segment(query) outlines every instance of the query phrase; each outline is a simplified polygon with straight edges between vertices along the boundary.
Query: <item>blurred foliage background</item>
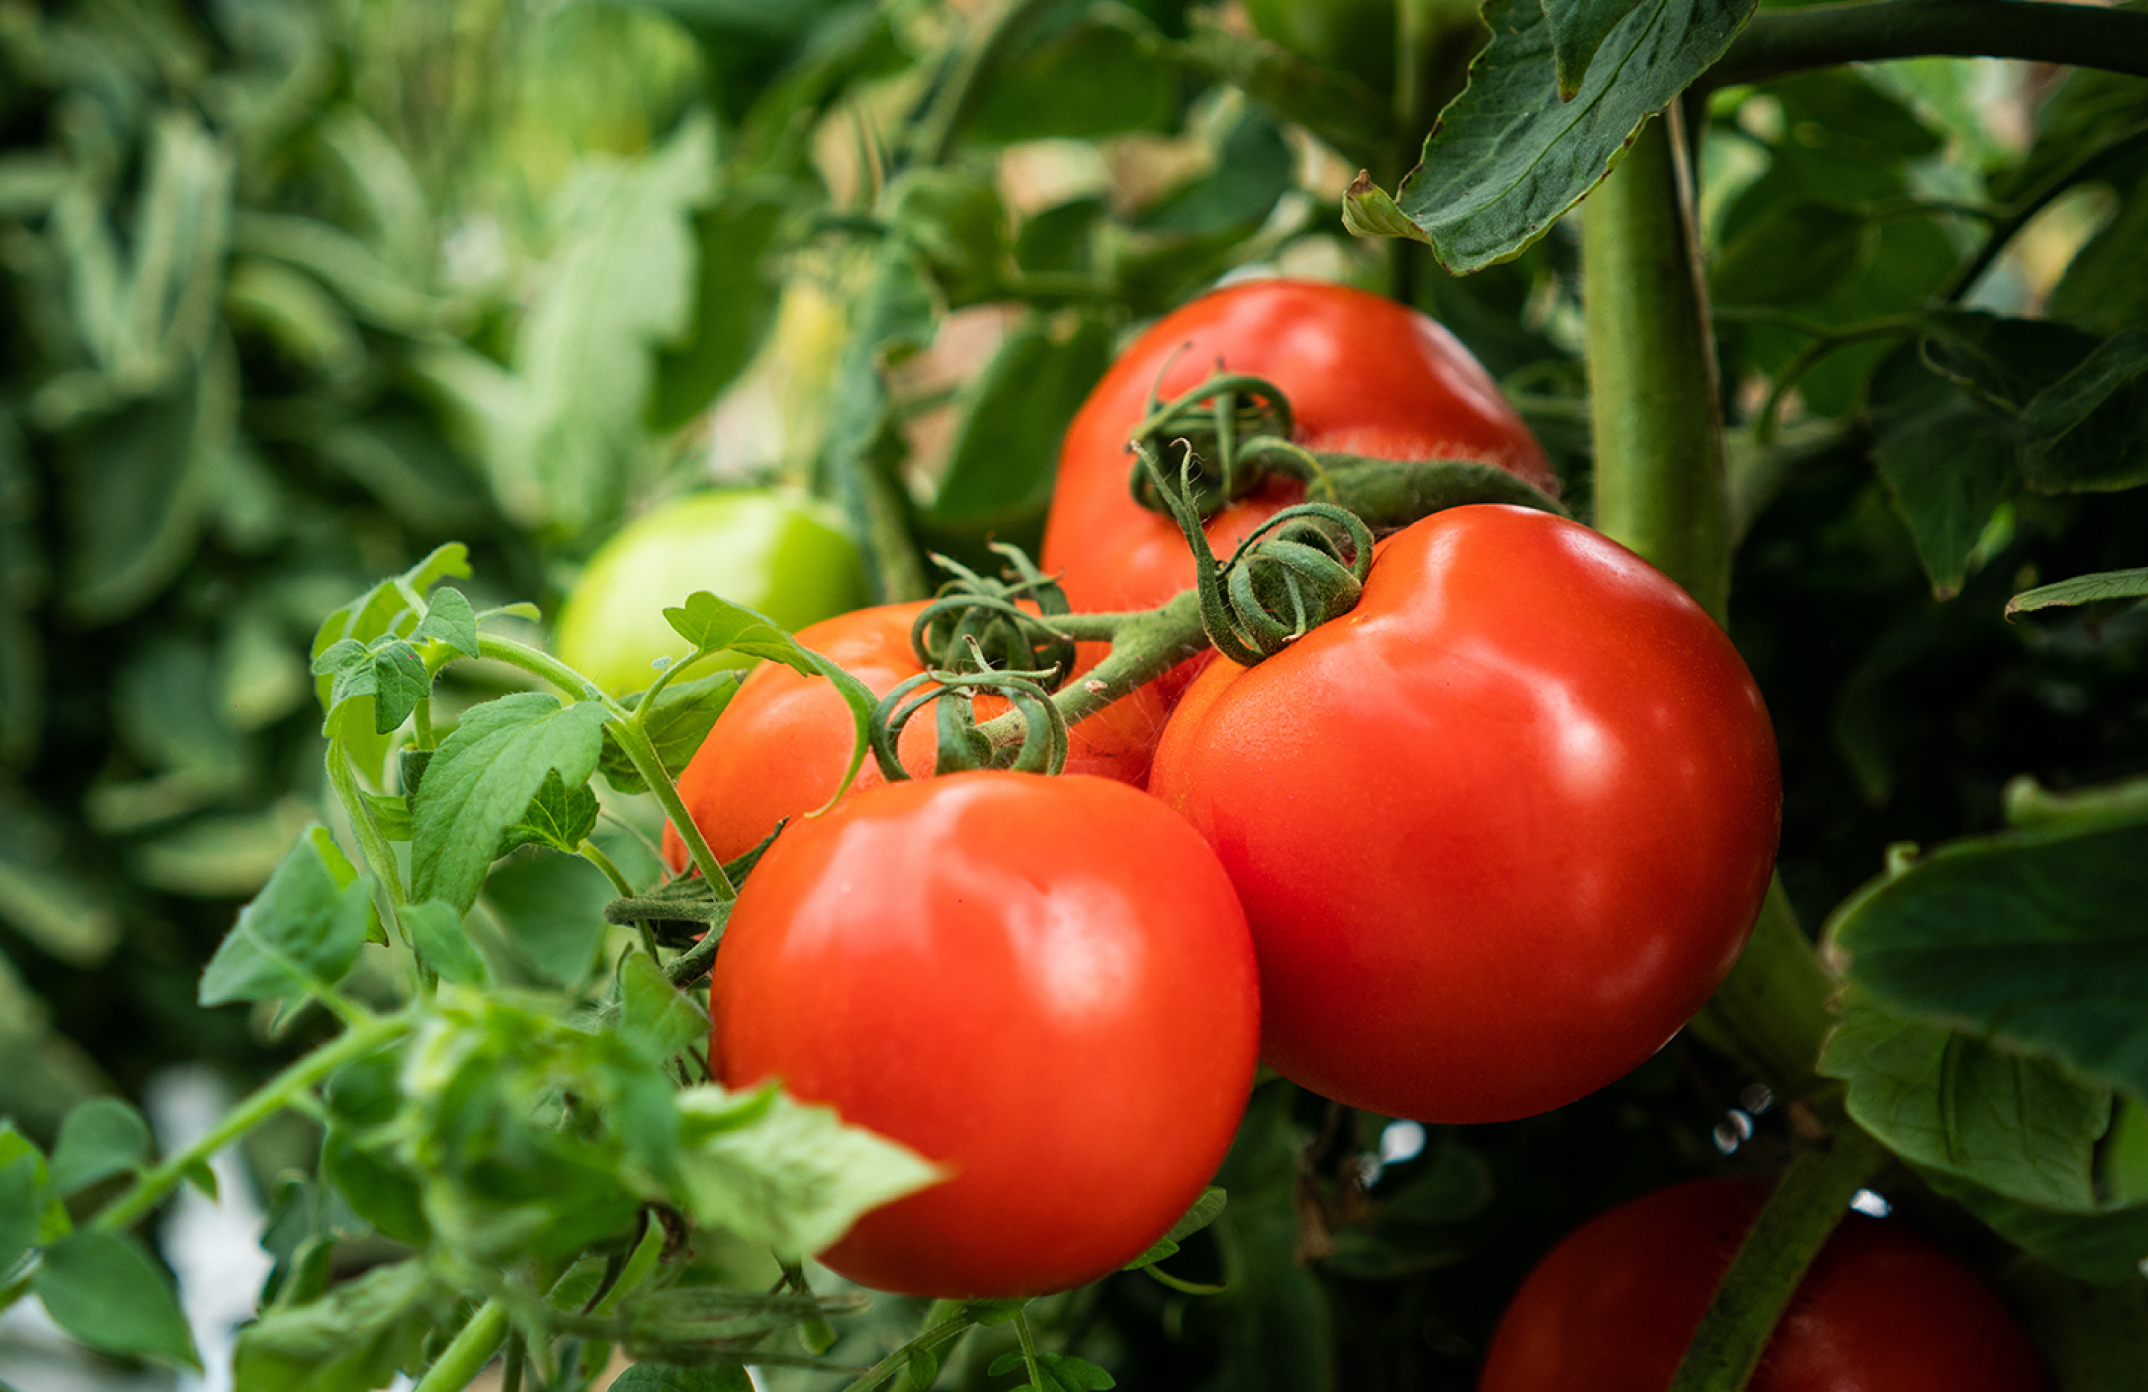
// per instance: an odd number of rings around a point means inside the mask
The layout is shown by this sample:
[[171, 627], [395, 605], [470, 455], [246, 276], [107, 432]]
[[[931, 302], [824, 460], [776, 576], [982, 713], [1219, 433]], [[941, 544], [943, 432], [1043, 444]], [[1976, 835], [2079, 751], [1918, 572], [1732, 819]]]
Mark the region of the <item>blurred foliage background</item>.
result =
[[[199, 967], [295, 833], [325, 808], [305, 643], [330, 609], [451, 537], [472, 544], [491, 604], [532, 597], [550, 611], [581, 560], [626, 517], [693, 486], [764, 481], [813, 490], [844, 509], [883, 596], [921, 592], [926, 547], [977, 558], [987, 538], [1036, 538], [1060, 430], [1124, 334], [1225, 276], [1275, 273], [1350, 281], [1421, 304], [1469, 342], [1537, 427], [1587, 515], [1587, 412], [1572, 227], [1476, 278], [1449, 279], [1415, 246], [1346, 237], [1337, 200], [1360, 167], [1392, 187], [1479, 39], [1468, 3], [1361, 6], [1403, 44], [1330, 53], [1265, 7], [1164, 0], [647, 0], [74, 0], [37, 6], [0, 3], [0, 1057], [0, 1111], [45, 1138], [70, 1102], [196, 1058], [246, 1081], [283, 1052], [255, 1017], [194, 1007]], [[2003, 598], [2036, 581], [2142, 563], [2143, 497], [1987, 488], [1939, 503], [1918, 491], [1932, 452], [1957, 449], [1976, 421], [1909, 316], [1930, 306], [2048, 319], [2091, 345], [2148, 310], [2143, 83], [1997, 63], [1930, 61], [1824, 72], [1713, 94], [1700, 142], [1703, 199], [1741, 527], [1732, 627], [1775, 713], [1787, 770], [1783, 877], [1808, 924], [1878, 869], [1883, 847], [1996, 827], [2006, 780], [2025, 772], [2060, 788], [2148, 766], [2147, 618], [2105, 606], [2007, 624]], [[1188, 1275], [1231, 1273], [1231, 1295], [1193, 1300], [1135, 1275], [1065, 1299], [1055, 1319], [1128, 1387], [1464, 1387], [1504, 1295], [1548, 1242], [1591, 1211], [1770, 1139], [1721, 1130], [1745, 1083], [1733, 1066], [1681, 1041], [1625, 1083], [1548, 1118], [1433, 1136], [1380, 1170], [1381, 1125], [1269, 1083], [1226, 1171], [1231, 1216], [1188, 1248]]]

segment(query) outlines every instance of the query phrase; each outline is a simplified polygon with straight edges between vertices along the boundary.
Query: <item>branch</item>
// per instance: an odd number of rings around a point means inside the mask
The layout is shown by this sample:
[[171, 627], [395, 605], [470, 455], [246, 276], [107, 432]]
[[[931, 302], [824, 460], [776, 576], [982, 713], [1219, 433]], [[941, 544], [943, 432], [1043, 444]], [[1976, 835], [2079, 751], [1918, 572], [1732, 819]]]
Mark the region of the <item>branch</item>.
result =
[[2014, 58], [2148, 76], [2148, 14], [2046, 0], [1884, 0], [1880, 3], [1835, 4], [1759, 12], [1700, 85], [1710, 88], [1760, 81], [1798, 71], [1853, 62], [1941, 56]]

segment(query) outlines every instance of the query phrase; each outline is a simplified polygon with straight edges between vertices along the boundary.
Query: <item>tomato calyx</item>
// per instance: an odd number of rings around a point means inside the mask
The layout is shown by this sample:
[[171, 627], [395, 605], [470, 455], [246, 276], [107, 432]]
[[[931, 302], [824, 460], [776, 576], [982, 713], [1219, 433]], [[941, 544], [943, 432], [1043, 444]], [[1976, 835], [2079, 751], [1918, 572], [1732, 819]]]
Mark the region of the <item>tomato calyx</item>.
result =
[[933, 560], [952, 577], [941, 586], [935, 598], [914, 620], [910, 633], [913, 652], [926, 670], [958, 668], [973, 647], [995, 669], [1036, 673], [1033, 679], [1047, 691], [1057, 690], [1074, 671], [1077, 659], [1075, 637], [1056, 622], [1072, 610], [1056, 579], [1042, 573], [1021, 547], [996, 542], [990, 548], [1008, 562], [1003, 579], [992, 579], [950, 558], [935, 554]]
[[[1068, 721], [1041, 683], [1054, 679], [1057, 669], [1008, 670], [995, 668], [975, 636], [964, 638], [968, 659], [956, 665], [931, 669], [898, 683], [877, 705], [868, 726], [872, 753], [885, 780], [892, 784], [910, 779], [897, 750], [903, 726], [924, 707], [933, 705], [938, 726], [934, 776], [991, 768], [1058, 775], [1068, 756]], [[975, 721], [974, 699], [988, 693], [1003, 696], [1020, 728], [1019, 739], [996, 738]]]
[[1504, 467], [1467, 459], [1394, 459], [1308, 449], [1292, 441], [1296, 418], [1285, 393], [1273, 383], [1252, 374], [1219, 372], [1167, 403], [1152, 388], [1149, 413], [1130, 436], [1129, 448], [1136, 456], [1129, 487], [1141, 507], [1178, 519], [1170, 495], [1153, 480], [1144, 455], [1163, 457], [1172, 445], [1188, 453], [1183, 486], [1203, 522], [1233, 502], [1259, 491], [1272, 475], [1294, 479], [1305, 488], [1307, 497], [1346, 508], [1378, 533], [1398, 529], [1444, 508], [1476, 503], [1509, 503], [1569, 516], [1555, 498]]

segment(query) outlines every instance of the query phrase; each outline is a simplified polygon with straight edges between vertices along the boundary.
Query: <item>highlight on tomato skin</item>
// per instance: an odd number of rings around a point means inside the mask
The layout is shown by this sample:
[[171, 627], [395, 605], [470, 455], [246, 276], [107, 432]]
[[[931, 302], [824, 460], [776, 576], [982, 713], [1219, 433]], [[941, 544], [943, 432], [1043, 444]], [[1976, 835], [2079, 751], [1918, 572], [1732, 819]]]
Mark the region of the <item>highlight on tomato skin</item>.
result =
[[825, 1105], [955, 1171], [952, 1179], [869, 1213], [821, 1260], [848, 1278], [881, 1290], [949, 1298], [1030, 1296], [1070, 1288], [1116, 1271], [1160, 1238], [1201, 1193], [1231, 1143], [1253, 1079], [1260, 1030], [1257, 979], [1242, 910], [1215, 856], [1184, 821], [1138, 790], [1093, 777], [974, 772], [874, 788], [782, 833], [754, 870], [733, 909], [711, 981], [711, 1068], [729, 1088], [778, 1077], [794, 1097]]
[[[764, 663], [745, 679], [676, 784], [687, 810], [719, 859], [732, 860], [758, 845], [780, 821], [820, 809], [835, 792], [852, 756], [855, 726], [850, 710], [827, 679], [806, 676], [778, 663]], [[795, 634], [800, 643], [833, 660], [880, 696], [924, 669], [911, 648], [910, 628], [928, 600], [856, 610], [809, 626]], [[1071, 728], [1067, 771], [1143, 785], [1169, 710], [1160, 691], [1145, 686]], [[936, 724], [927, 710], [905, 726], [897, 749], [912, 776], [929, 775], [937, 750]], [[675, 828], [665, 825], [663, 855], [675, 871], [685, 870], [689, 857]], [[868, 756], [851, 788], [854, 794], [884, 783], [876, 763]], [[981, 721], [1006, 708], [1001, 697], [983, 696], [974, 707]]]
[[[1399, 460], [1453, 458], [1497, 464], [1556, 496], [1558, 482], [1539, 443], [1482, 366], [1450, 332], [1414, 308], [1348, 286], [1277, 279], [1239, 283], [1212, 292], [1162, 317], [1121, 354], [1088, 397], [1065, 435], [1040, 558], [1046, 572], [1058, 572], [1073, 607], [1086, 612], [1151, 608], [1194, 583], [1187, 546], [1171, 519], [1139, 506], [1129, 494], [1129, 436], [1148, 413], [1152, 391], [1167, 398], [1190, 390], [1219, 369], [1267, 378], [1289, 398], [1296, 422], [1296, 442], [1309, 449]], [[1272, 514], [1303, 497], [1296, 482], [1273, 478], [1260, 491], [1225, 507], [1205, 528], [1212, 547], [1221, 557]]]
[[[1600, 1215], [1562, 1240], [1525, 1279], [1499, 1324], [1480, 1374], [1477, 1392], [1665, 1392], [1722, 1276], [1767, 1196], [1764, 1182], [1708, 1178], [1660, 1190]], [[1778, 1325], [1748, 1388], [1759, 1392], [2048, 1392], [2049, 1379], [2031, 1345], [2000, 1300], [1969, 1269], [1898, 1222], [1852, 1212], [1824, 1246]]]
[[1757, 687], [1726, 635], [1678, 586], [1622, 547], [1576, 523], [1525, 508], [1474, 505], [1436, 513], [1381, 542], [1358, 607], [1251, 669], [1216, 661], [1188, 688], [1159, 745], [1149, 791], [1186, 815], [1216, 850], [1246, 906], [1262, 971], [1265, 1062], [1301, 1085], [1353, 1107], [1430, 1123], [1512, 1120], [1561, 1106], [1619, 1077], [1652, 1055], [1712, 995], [1739, 955], [1767, 887], [1780, 825], [1780, 770], [1772, 730]]

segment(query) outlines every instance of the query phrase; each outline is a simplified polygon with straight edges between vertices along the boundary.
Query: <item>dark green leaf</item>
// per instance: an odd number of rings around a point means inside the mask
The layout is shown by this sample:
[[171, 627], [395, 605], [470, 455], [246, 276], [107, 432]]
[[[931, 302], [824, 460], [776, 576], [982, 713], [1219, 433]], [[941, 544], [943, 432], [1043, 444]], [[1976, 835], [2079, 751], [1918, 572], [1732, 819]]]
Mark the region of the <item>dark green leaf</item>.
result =
[[479, 655], [479, 638], [475, 613], [466, 597], [453, 587], [441, 586], [430, 598], [426, 615], [411, 635], [413, 641], [430, 639], [443, 642], [465, 656], [474, 658]]
[[151, 1134], [145, 1121], [133, 1107], [119, 1098], [93, 1098], [72, 1109], [63, 1121], [50, 1162], [50, 1181], [57, 1193], [70, 1195], [111, 1176], [127, 1172], [144, 1162], [151, 1153]]
[[494, 857], [503, 856], [524, 845], [543, 845], [567, 854], [576, 854], [594, 829], [600, 812], [597, 797], [586, 782], [569, 789], [552, 768], [520, 819], [503, 832]]
[[1295, 180], [1296, 156], [1283, 137], [1280, 126], [1264, 110], [1248, 108], [1221, 142], [1214, 170], [1176, 188], [1142, 212], [1137, 224], [1145, 230], [1204, 236], [1236, 231], [1242, 235], [1263, 222]]
[[1068, 1392], [1102, 1392], [1117, 1386], [1114, 1377], [1106, 1370], [1070, 1354], [1043, 1352], [1038, 1355], [1039, 1366], [1049, 1381], [1053, 1381]]
[[510, 945], [523, 963], [544, 980], [569, 988], [584, 980], [595, 965], [596, 951], [604, 932], [604, 909], [614, 892], [608, 880], [588, 861], [544, 850], [526, 849], [501, 862], [484, 884], [485, 902], [501, 922]]
[[1011, 1322], [1030, 1303], [1026, 1298], [970, 1300], [962, 1305], [962, 1316], [967, 1322], [984, 1327], [998, 1327]]
[[2046, 493], [2113, 491], [2148, 483], [2148, 329], [2135, 327], [2110, 338], [2075, 369], [2035, 397], [2021, 413], [2022, 475], [2029, 488]]
[[2090, 1282], [2112, 1285], [2140, 1279], [2140, 1262], [2148, 1258], [2148, 1203], [2090, 1213], [2060, 1212], [2020, 1203], [1936, 1168], [1919, 1170], [1932, 1189], [1960, 1204], [2003, 1237], [2054, 1266]]
[[792, 196], [786, 189], [775, 186], [735, 190], [694, 217], [698, 252], [698, 285], [692, 339], [659, 355], [655, 389], [651, 399], [649, 424], [658, 431], [677, 430], [707, 406], [748, 364], [775, 318], [779, 287], [764, 265]]
[[1093, 139], [1138, 130], [1166, 130], [1175, 114], [1178, 76], [1128, 29], [1115, 24], [1078, 21], [995, 73], [966, 119], [962, 134], [969, 140], [1000, 145], [1042, 139]]
[[331, 1127], [323, 1141], [320, 1163], [321, 1181], [334, 1187], [357, 1216], [387, 1238], [421, 1249], [431, 1243], [431, 1229], [423, 1210], [422, 1193], [416, 1181], [401, 1168], [377, 1152], [363, 1147], [340, 1127]]
[[1859, 892], [1838, 909], [1827, 930], [1836, 949], [1848, 955], [1849, 979], [1897, 1014], [1967, 1028], [2019, 1049], [2056, 1056], [2086, 1078], [2148, 1097], [2148, 927], [2138, 909], [2148, 898], [2148, 811], [2134, 807], [2107, 816], [2060, 821], [1948, 843]]
[[1004, 281], [1003, 267], [1008, 253], [1007, 216], [995, 187], [983, 178], [953, 169], [922, 169], [909, 172], [892, 191], [889, 219], [894, 229], [920, 252], [953, 308], [991, 297]]
[[419, 1261], [382, 1266], [333, 1289], [325, 1298], [304, 1305], [270, 1311], [239, 1335], [235, 1369], [236, 1385], [250, 1392], [366, 1392], [385, 1385], [399, 1372], [416, 1373], [422, 1369], [426, 1342], [453, 1303]]
[[657, 1059], [666, 1059], [708, 1036], [709, 1020], [706, 1010], [671, 984], [661, 967], [642, 952], [631, 953], [620, 968], [621, 1012], [619, 1028], [620, 1036]]
[[1559, 94], [1562, 100], [1570, 100], [1578, 94], [1588, 67], [1604, 40], [1640, 0], [1541, 0], [1551, 28]]
[[[746, 673], [733, 669], [667, 685], [658, 695], [655, 708], [644, 718], [643, 729], [665, 771], [676, 778], [686, 767], [729, 702]], [[647, 791], [645, 785], [608, 724], [604, 730], [598, 768], [612, 787], [623, 794]], [[630, 707], [639, 710], [639, 701], [630, 701]]]
[[505, 696], [470, 709], [456, 730], [436, 749], [413, 801], [412, 898], [443, 900], [464, 911], [474, 900], [503, 834], [527, 809], [551, 773], [568, 786], [584, 785], [595, 768], [606, 711], [599, 702], [582, 702], [565, 708], [550, 694], [530, 692]]
[[481, 986], [490, 983], [489, 970], [463, 930], [462, 913], [448, 904], [435, 899], [406, 905], [400, 912], [400, 919], [411, 935], [412, 943], [421, 961], [442, 979], [462, 985]]
[[105, 623], [133, 612], [163, 589], [186, 563], [198, 539], [213, 480], [230, 445], [235, 383], [225, 355], [216, 354], [198, 378], [186, 377], [164, 397], [132, 405], [96, 423], [76, 438], [69, 478], [69, 501], [75, 540], [68, 569], [67, 603], [79, 620]]
[[1821, 1073], [1846, 1081], [1849, 1114], [1897, 1154], [1926, 1168], [1947, 1171], [2021, 1203], [2063, 1210], [2088, 1210], [2095, 1206], [2090, 1164], [2112, 1113], [2109, 1091], [2080, 1083], [2053, 1061], [2014, 1054], [1939, 1024], [1903, 1019], [1853, 992], [1819, 1062]]
[[259, 894], [244, 909], [203, 973], [198, 1001], [205, 1006], [243, 1000], [286, 999], [335, 986], [353, 966], [374, 921], [371, 879], [358, 879], [325, 828], [315, 825], [303, 832]]
[[33, 1154], [24, 1153], [0, 1162], [0, 1281], [4, 1281], [32, 1246], [38, 1245], [43, 1206], [40, 1202], [40, 1163]]
[[0, 1167], [9, 1167], [26, 1158], [29, 1162], [33, 1192], [42, 1196], [42, 1207], [30, 1241], [34, 1246], [50, 1243], [70, 1231], [72, 1226], [67, 1210], [59, 1194], [49, 1186], [46, 1161], [33, 1143], [19, 1133], [11, 1120], [0, 1120]]
[[1227, 1206], [1227, 1191], [1210, 1185], [1183, 1216], [1154, 1244], [1122, 1269], [1134, 1270], [1149, 1266], [1176, 1253], [1185, 1238], [1212, 1224]]
[[1857, 270], [1866, 245], [1866, 225], [1862, 219], [1835, 205], [1815, 200], [1792, 204], [1754, 222], [1726, 241], [1711, 272], [1711, 288], [1717, 303], [1727, 305], [1806, 303], [1826, 299]]
[[1281, 46], [1228, 27], [1209, 15], [1196, 14], [1178, 54], [1182, 62], [1195, 72], [1239, 88], [1289, 122], [1300, 124], [1353, 160], [1361, 163], [1377, 158], [1388, 137], [1390, 102], [1358, 77], [1311, 62]]
[[76, 1340], [102, 1353], [142, 1356], [199, 1370], [200, 1360], [168, 1277], [132, 1239], [90, 1228], [72, 1233], [47, 1248], [31, 1286], [57, 1324]]
[[742, 1366], [725, 1364], [699, 1365], [678, 1365], [649, 1362], [639, 1362], [629, 1367], [610, 1384], [614, 1392], [751, 1392], [753, 1385]]
[[1492, 1176], [1484, 1157], [1458, 1142], [1435, 1143], [1407, 1176], [1383, 1182], [1374, 1194], [1382, 1224], [1412, 1224], [1429, 1227], [1457, 1224], [1481, 1211], [1492, 1199]]
[[2088, 357], [2098, 345], [2093, 337], [2057, 324], [2033, 320], [2010, 319], [1979, 312], [1949, 311], [1931, 314], [1919, 349], [1925, 363], [1935, 372], [1966, 387], [1982, 399], [2007, 411], [2018, 411]]
[[1959, 387], [1927, 374], [1904, 354], [1883, 370], [1874, 396], [1887, 398], [1874, 409], [1873, 459], [1897, 510], [1905, 521], [1935, 593], [1945, 598], [1959, 592], [1969, 569], [1970, 560], [1996, 508], [2018, 489], [2014, 421]]
[[1094, 269], [1098, 228], [1108, 220], [1104, 201], [1091, 197], [1077, 199], [1041, 210], [1024, 221], [1016, 237], [1013, 251], [1016, 262], [1024, 272], [1088, 277]]
[[1553, 28], [1538, 0], [1488, 0], [1484, 14], [1494, 39], [1472, 64], [1469, 86], [1444, 112], [1425, 144], [1420, 166], [1403, 181], [1394, 203], [1426, 235], [1442, 265], [1456, 274], [1473, 271], [1517, 255], [1601, 180], [1643, 121], [1661, 109], [1725, 52], [1754, 9], [1754, 0], [1642, 0], [1606, 37], [1576, 98], [1564, 105], [1557, 101]]
[[2052, 607], [2075, 606], [2124, 599], [2148, 597], [2148, 569], [2134, 569], [2086, 575], [2021, 592], [2008, 601], [2005, 612], [2007, 616]]

